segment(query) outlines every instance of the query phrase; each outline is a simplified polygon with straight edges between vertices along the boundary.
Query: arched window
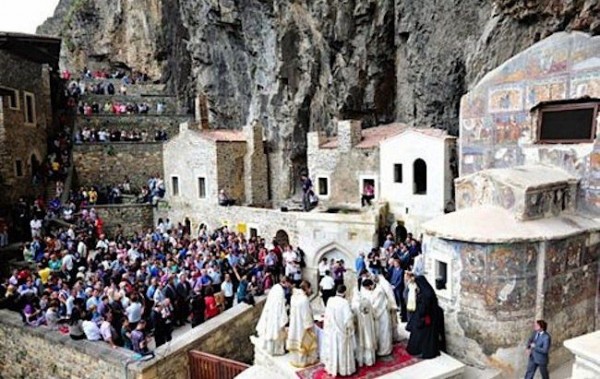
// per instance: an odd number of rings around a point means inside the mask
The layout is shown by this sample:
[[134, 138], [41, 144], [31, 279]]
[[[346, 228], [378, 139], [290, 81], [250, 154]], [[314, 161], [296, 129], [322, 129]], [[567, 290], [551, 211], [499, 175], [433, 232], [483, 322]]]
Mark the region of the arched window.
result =
[[420, 159], [416, 159], [413, 164], [413, 194], [427, 194], [427, 166], [424, 160]]

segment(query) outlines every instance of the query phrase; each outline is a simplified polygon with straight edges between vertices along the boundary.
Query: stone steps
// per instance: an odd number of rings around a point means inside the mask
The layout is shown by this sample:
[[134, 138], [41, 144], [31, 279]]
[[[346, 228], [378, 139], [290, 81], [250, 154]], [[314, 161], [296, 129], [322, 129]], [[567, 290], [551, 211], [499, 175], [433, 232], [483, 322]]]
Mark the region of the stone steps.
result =
[[[113, 114], [112, 109], [106, 113], [104, 110], [104, 106], [107, 102], [111, 104], [139, 104], [144, 103], [148, 104], [149, 108], [148, 114], [158, 115], [178, 113], [181, 113], [178, 104], [177, 98], [166, 96], [144, 96], [126, 95], [128, 96], [120, 95], [85, 95], [81, 97], [81, 102], [90, 104], [97, 103], [100, 109], [100, 114]], [[162, 113], [158, 113], [157, 106], [161, 102], [164, 107]]]
[[82, 129], [86, 127], [95, 129], [106, 128], [110, 130], [117, 129], [122, 131], [145, 130], [149, 132], [154, 132], [158, 130], [166, 130], [169, 135], [174, 135], [178, 133], [179, 129], [179, 124], [190, 120], [191, 116], [183, 115], [127, 115], [99, 114], [101, 115], [87, 116], [81, 115], [77, 117], [76, 124], [76, 128]]

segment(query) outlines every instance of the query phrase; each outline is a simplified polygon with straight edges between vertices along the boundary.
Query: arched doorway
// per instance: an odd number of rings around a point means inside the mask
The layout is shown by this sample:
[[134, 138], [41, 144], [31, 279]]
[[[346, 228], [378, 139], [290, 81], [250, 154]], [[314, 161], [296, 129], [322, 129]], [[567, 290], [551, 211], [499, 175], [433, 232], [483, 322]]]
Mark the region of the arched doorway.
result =
[[289, 245], [289, 237], [286, 231], [282, 230], [278, 230], [275, 235], [274, 239], [282, 249]]
[[427, 166], [424, 160], [419, 158], [414, 161], [413, 166], [413, 194], [427, 194]]
[[[311, 266], [314, 270], [307, 279], [314, 283], [317, 279], [318, 275], [318, 263], [325, 257], [330, 263], [333, 258], [334, 263], [340, 260], [344, 260], [344, 266], [347, 270], [344, 275], [344, 283], [348, 289], [347, 298], [351, 298], [352, 292], [357, 285], [357, 274], [355, 271], [354, 266], [355, 260], [358, 254], [354, 254], [344, 248], [336, 243], [331, 243], [320, 248], [310, 261], [311, 262]], [[318, 288], [318, 282], [317, 286], [314, 288]]]
[[406, 241], [407, 235], [408, 234], [407, 230], [404, 226], [403, 224], [398, 223], [398, 224], [395, 229], [395, 233], [396, 241], [397, 243]]

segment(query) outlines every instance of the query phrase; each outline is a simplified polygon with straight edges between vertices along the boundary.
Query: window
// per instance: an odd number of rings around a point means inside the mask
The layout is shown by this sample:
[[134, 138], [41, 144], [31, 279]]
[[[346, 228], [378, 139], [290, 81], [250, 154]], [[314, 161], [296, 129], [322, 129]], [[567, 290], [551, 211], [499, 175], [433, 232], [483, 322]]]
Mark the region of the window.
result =
[[570, 143], [593, 142], [595, 135], [597, 108], [597, 103], [589, 103], [542, 105], [539, 112], [538, 121], [538, 142], [545, 143]]
[[23, 167], [22, 160], [19, 159], [15, 161], [15, 175], [18, 177], [23, 177]]
[[326, 177], [318, 177], [317, 181], [318, 191], [318, 195], [323, 196], [329, 196], [329, 192], [328, 183], [329, 179]]
[[394, 182], [397, 183], [402, 183], [403, 181], [403, 175], [402, 168], [402, 164], [394, 164]]
[[19, 109], [20, 106], [19, 101], [19, 91], [10, 88], [0, 87], [0, 96], [3, 96], [6, 102], [6, 103], [10, 109]]
[[447, 263], [442, 261], [436, 260], [435, 263], [436, 267], [435, 270], [435, 274], [436, 276], [435, 281], [436, 289], [439, 290], [446, 289], [446, 287], [448, 276], [448, 267]]
[[35, 97], [32, 93], [24, 92], [25, 100], [25, 107], [24, 111], [25, 115], [25, 123], [35, 125], [36, 123], [35, 101]]
[[203, 199], [206, 198], [206, 181], [204, 177], [199, 177], [198, 180], [198, 194], [199, 198]]
[[423, 159], [416, 159], [413, 164], [413, 194], [427, 194], [427, 165]]
[[249, 234], [250, 238], [254, 238], [258, 237], [258, 229], [256, 228], [250, 227], [249, 230]]
[[172, 179], [172, 192], [173, 196], [178, 196], [179, 194], [179, 178], [175, 176], [173, 176]]

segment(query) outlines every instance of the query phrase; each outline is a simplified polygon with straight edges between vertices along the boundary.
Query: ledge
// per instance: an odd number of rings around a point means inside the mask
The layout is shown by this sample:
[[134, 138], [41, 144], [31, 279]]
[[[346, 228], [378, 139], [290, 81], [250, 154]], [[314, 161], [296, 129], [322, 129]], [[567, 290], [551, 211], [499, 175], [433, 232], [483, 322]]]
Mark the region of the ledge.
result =
[[516, 220], [512, 213], [501, 207], [489, 205], [484, 205], [461, 210], [441, 216], [423, 224], [424, 231], [433, 236], [444, 239], [477, 243], [508, 243], [542, 241], [561, 239], [588, 232], [594, 232], [600, 230], [600, 223], [598, 219], [586, 217], [580, 214], [565, 214], [555, 217], [524, 221]]
[[42, 339], [52, 345], [61, 345], [74, 350], [79, 353], [100, 359], [112, 365], [124, 368], [128, 367], [126, 362], [135, 359], [135, 352], [122, 348], [113, 348], [103, 341], [73, 340], [68, 336], [43, 326], [39, 327], [28, 327], [23, 325], [20, 315], [14, 312], [6, 310], [0, 310], [0, 324], [9, 328], [17, 329], [21, 332]]
[[563, 341], [563, 345], [575, 355], [577, 359], [582, 358], [599, 366], [600, 366], [600, 331], [587, 334], [574, 338]]
[[89, 209], [93, 208], [97, 210], [100, 209], [110, 209], [133, 208], [153, 208], [152, 204], [148, 203], [124, 203], [120, 204], [110, 204], [88, 205], [83, 208], [85, 209]]

